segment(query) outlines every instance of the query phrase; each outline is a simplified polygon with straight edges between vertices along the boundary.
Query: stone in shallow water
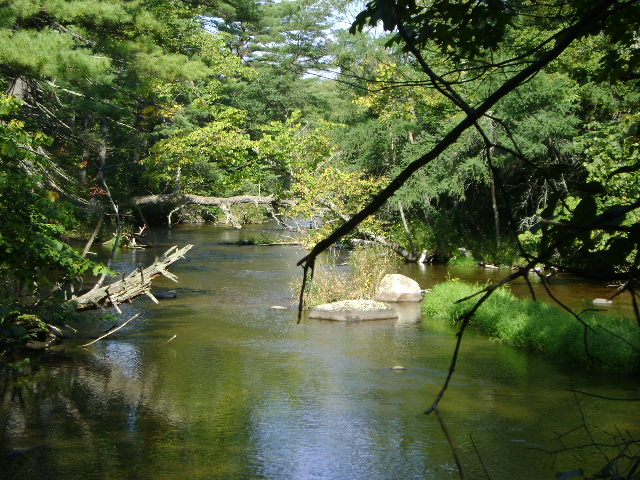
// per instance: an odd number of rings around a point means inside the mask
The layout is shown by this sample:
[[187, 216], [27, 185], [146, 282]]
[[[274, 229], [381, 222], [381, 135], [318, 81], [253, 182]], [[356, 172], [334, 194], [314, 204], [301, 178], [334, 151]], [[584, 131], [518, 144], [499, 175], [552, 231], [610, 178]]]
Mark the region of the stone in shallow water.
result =
[[383, 303], [371, 300], [346, 300], [332, 303], [319, 305], [311, 309], [309, 314], [309, 318], [326, 319], [347, 322], [351, 322], [386, 319], [396, 319], [398, 316], [394, 309]]
[[387, 302], [420, 302], [422, 299], [422, 291], [419, 285], [415, 280], [400, 274], [387, 274], [381, 281], [376, 290], [375, 296], [375, 300]]
[[593, 304], [596, 305], [603, 306], [612, 305], [613, 303], [613, 301], [607, 299], [601, 298], [597, 298], [593, 300]]
[[153, 292], [153, 295], [158, 299], [172, 299], [177, 297], [177, 293], [176, 290], [170, 290], [168, 291], [161, 291]]

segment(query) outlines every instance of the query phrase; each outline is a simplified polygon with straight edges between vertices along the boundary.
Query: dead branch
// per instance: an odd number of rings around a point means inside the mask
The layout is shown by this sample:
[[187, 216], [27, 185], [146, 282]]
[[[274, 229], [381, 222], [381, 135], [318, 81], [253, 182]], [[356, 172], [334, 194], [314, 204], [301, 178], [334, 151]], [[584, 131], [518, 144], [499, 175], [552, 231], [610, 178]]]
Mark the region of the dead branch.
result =
[[102, 227], [104, 220], [104, 214], [100, 215], [99, 219], [93, 232], [86, 244], [83, 250], [82, 255], [83, 259], [88, 254], [91, 247], [100, 230]]
[[127, 320], [121, 325], [120, 326], [110, 330], [105, 334], [88, 343], [81, 345], [83, 347], [87, 347], [112, 334], [119, 330], [125, 326], [131, 321], [138, 317], [141, 313], [138, 313], [133, 316]]
[[147, 268], [135, 270], [120, 280], [105, 286], [95, 287], [90, 291], [78, 297], [72, 298], [77, 310], [82, 310], [94, 308], [102, 308], [106, 306], [115, 306], [130, 301], [142, 295], [151, 295], [150, 291], [152, 280], [161, 275], [177, 283], [177, 277], [166, 270], [168, 267], [176, 261], [182, 258], [194, 245], [188, 245], [180, 249], [175, 246], [168, 250]]
[[166, 194], [150, 195], [133, 197], [132, 201], [137, 207], [148, 206], [192, 204], [221, 207], [239, 204], [252, 203], [258, 205], [278, 205], [289, 206], [295, 203], [293, 200], [281, 200], [277, 199], [273, 196], [262, 196], [244, 195], [228, 197], [215, 197], [178, 193]]
[[236, 228], [241, 228], [241, 224], [233, 215], [231, 211], [231, 205], [244, 204], [265, 205], [273, 217], [274, 206], [289, 206], [294, 204], [295, 200], [281, 200], [277, 199], [273, 196], [262, 196], [244, 195], [228, 197], [216, 197], [179, 193], [173, 193], [171, 194], [164, 194], [141, 196], [133, 197], [132, 202], [135, 207], [156, 207], [164, 205], [171, 208], [168, 218], [169, 227], [171, 224], [171, 217], [173, 213], [186, 206], [191, 204], [209, 206], [216, 206], [222, 210], [228, 224]]
[[607, 400], [616, 401], [629, 401], [633, 402], [640, 401], [640, 397], [626, 397], [628, 398], [614, 397], [606, 396], [593, 393], [574, 389], [569, 389], [570, 392], [577, 393], [588, 396]]

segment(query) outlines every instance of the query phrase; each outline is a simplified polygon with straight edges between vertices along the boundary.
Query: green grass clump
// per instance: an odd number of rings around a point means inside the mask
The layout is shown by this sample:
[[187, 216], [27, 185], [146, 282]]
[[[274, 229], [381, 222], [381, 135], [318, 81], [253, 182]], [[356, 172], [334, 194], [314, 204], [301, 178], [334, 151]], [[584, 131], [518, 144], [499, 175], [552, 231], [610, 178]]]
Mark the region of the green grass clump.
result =
[[[554, 305], [542, 302], [516, 298], [507, 287], [494, 292], [472, 317], [471, 323], [493, 339], [532, 351], [557, 361], [602, 370], [628, 374], [640, 372], [640, 329], [634, 320], [593, 312], [588, 312], [580, 316], [590, 328], [586, 334], [590, 357], [585, 348], [584, 326], [574, 317]], [[452, 279], [434, 286], [432, 292], [426, 295], [423, 305], [424, 312], [431, 317], [452, 322], [471, 308], [480, 296], [460, 303], [455, 302], [478, 291], [481, 287]]]
[[478, 267], [478, 262], [472, 258], [464, 255], [455, 255], [449, 259], [447, 263], [449, 266], [468, 267]]

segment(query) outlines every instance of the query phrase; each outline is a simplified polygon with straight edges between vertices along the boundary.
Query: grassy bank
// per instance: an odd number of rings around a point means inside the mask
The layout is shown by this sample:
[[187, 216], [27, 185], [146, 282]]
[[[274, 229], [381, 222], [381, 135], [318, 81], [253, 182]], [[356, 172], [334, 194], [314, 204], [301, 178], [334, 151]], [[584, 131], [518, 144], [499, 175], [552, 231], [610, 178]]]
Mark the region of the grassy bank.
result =
[[[585, 346], [583, 325], [576, 319], [555, 305], [516, 298], [506, 287], [497, 291], [481, 306], [470, 322], [493, 339], [532, 351], [557, 361], [605, 371], [612, 371], [628, 374], [640, 372], [640, 328], [633, 319], [616, 317], [598, 312], [586, 312], [581, 318], [591, 327], [587, 334], [589, 351], [595, 362], [588, 356]], [[426, 295], [423, 306], [424, 312], [434, 318], [453, 322], [473, 305], [478, 297], [456, 304], [456, 300], [477, 292], [481, 287], [453, 280], [434, 285], [432, 292]]]

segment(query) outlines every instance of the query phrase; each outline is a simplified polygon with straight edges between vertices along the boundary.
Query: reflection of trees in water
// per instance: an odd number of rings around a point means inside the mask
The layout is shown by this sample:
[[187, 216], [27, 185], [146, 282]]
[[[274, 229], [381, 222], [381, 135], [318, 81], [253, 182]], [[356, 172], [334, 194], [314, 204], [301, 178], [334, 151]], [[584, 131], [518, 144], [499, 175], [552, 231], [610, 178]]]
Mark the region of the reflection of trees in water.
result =
[[[55, 365], [36, 366], [31, 376], [16, 379], [3, 376], [2, 415], [2, 439], [4, 462], [8, 464], [7, 471], [17, 474], [54, 475], [55, 471], [69, 473], [77, 469], [72, 467], [75, 455], [78, 470], [102, 469], [102, 465], [108, 465], [120, 453], [104, 447], [104, 435], [110, 435], [109, 426], [118, 425], [144, 408], [162, 413], [155, 420], [165, 422], [179, 421], [180, 417], [170, 403], [157, 395], [155, 372], [151, 369], [141, 374], [136, 363], [136, 349], [132, 345], [112, 341], [106, 349], [106, 358], [115, 349], [122, 350], [113, 357], [114, 362], [104, 363], [94, 358], [55, 358]], [[137, 422], [130, 423], [134, 429]]]
[[53, 365], [34, 366], [32, 375], [16, 379], [3, 374], [0, 419], [2, 428], [0, 463], [7, 478], [81, 478], [100, 472], [99, 478], [161, 478], [167, 472], [198, 470], [204, 468], [219, 470], [221, 474], [236, 474], [238, 467], [249, 463], [242, 461], [251, 443], [237, 440], [247, 429], [246, 394], [226, 382], [213, 389], [205, 396], [206, 389], [187, 387], [201, 383], [197, 379], [203, 373], [187, 365], [171, 368], [161, 364], [166, 361], [181, 362], [179, 358], [141, 362], [142, 353], [137, 346], [124, 342], [112, 341], [104, 344], [97, 356], [56, 358]]
[[[109, 339], [89, 352], [45, 364], [18, 389], [4, 381], [1, 402], [3, 472], [11, 478], [85, 478], [91, 474], [100, 478], [257, 478], [300, 478], [321, 471], [324, 478], [451, 478], [455, 473], [446, 444], [442, 441], [437, 424], [415, 410], [436, 388], [449, 359], [443, 355], [453, 339], [441, 335], [430, 336], [427, 342], [410, 327], [395, 328], [374, 324], [351, 326], [321, 324], [311, 342], [299, 329], [269, 332], [257, 337], [254, 329], [228, 333], [221, 341], [189, 343], [183, 334], [181, 343], [162, 346]], [[571, 393], [565, 391], [568, 378], [545, 361], [504, 346], [489, 347], [483, 336], [467, 338], [464, 363], [444, 412], [470, 478], [483, 478], [469, 432], [492, 478], [506, 478], [506, 472], [515, 474], [514, 478], [530, 478], [549, 469], [553, 458], [542, 451], [531, 451], [530, 445], [541, 445], [550, 450], [561, 447], [561, 439], [569, 448], [588, 442], [583, 428], [552, 442], [554, 429], [562, 433], [581, 423], [580, 412], [575, 409]], [[587, 423], [603, 425], [591, 430], [598, 444], [610, 441], [600, 430], [617, 424], [622, 430], [633, 427], [637, 403], [626, 410], [630, 416], [597, 415], [606, 400], [584, 398], [582, 404]], [[560, 455], [557, 470], [584, 466], [585, 453], [569, 451]], [[407, 371], [399, 374], [388, 369], [394, 357], [414, 360]], [[577, 388], [588, 389], [588, 379], [579, 376]], [[490, 364], [497, 364], [495, 371], [486, 371]]]

